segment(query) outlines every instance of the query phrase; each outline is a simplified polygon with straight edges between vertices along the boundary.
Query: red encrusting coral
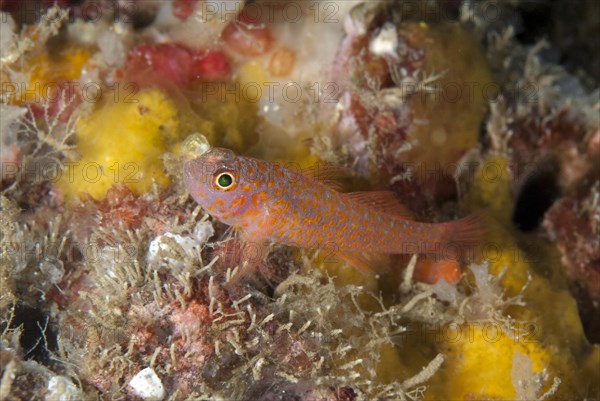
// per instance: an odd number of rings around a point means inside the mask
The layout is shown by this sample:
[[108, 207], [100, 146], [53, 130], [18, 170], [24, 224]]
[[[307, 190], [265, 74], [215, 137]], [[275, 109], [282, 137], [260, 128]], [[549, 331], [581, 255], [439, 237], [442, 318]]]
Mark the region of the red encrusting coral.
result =
[[230, 72], [229, 61], [221, 50], [194, 50], [178, 43], [160, 43], [158, 44], [146, 44], [138, 46], [129, 51], [125, 66], [115, 74], [119, 79], [130, 80], [143, 86], [147, 85], [172, 83], [182, 88], [196, 80], [213, 81], [222, 81], [228, 79]]
[[174, 0], [171, 5], [173, 14], [182, 21], [186, 21], [193, 13], [199, 0]]
[[568, 276], [579, 283], [587, 289], [592, 299], [600, 300], [600, 175], [588, 177], [589, 183], [595, 183], [591, 185], [585, 185], [558, 200], [548, 211], [544, 218], [543, 227], [547, 236], [556, 244], [562, 255], [562, 261]]

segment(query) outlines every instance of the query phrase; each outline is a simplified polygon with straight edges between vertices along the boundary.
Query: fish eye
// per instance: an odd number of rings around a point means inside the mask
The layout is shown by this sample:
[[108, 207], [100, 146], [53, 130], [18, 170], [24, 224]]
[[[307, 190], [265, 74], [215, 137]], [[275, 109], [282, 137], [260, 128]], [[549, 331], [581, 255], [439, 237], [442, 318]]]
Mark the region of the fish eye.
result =
[[221, 190], [228, 190], [232, 189], [235, 183], [235, 179], [233, 175], [228, 172], [224, 172], [219, 174], [215, 178], [214, 182], [217, 188]]

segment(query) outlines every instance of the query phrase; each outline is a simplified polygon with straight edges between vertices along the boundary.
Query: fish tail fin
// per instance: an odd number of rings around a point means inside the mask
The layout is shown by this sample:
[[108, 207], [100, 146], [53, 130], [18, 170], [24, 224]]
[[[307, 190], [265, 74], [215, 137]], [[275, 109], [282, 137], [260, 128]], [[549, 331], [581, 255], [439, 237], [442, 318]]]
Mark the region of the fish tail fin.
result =
[[482, 243], [489, 227], [488, 220], [488, 216], [483, 212], [477, 212], [460, 219], [446, 223], [442, 233], [443, 256], [448, 259], [453, 258], [463, 262], [475, 261], [474, 249]]

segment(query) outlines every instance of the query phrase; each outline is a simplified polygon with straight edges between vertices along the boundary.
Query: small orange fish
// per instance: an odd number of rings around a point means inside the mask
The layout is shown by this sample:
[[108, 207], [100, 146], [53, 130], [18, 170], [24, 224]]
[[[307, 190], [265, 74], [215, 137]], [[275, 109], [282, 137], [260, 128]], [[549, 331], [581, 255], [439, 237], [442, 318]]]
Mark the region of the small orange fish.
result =
[[[451, 258], [463, 246], [476, 243], [481, 240], [484, 231], [480, 220], [474, 215], [458, 220], [442, 223], [425, 223], [412, 220], [409, 214], [390, 191], [340, 193], [326, 180], [314, 179], [315, 168], [308, 169], [308, 173], [289, 170], [277, 164], [252, 158], [238, 156], [228, 149], [213, 148], [196, 158], [184, 163], [184, 181], [193, 198], [216, 219], [237, 228], [241, 228], [247, 239], [261, 243], [269, 241], [305, 248], [322, 249], [335, 249], [336, 255], [361, 269], [369, 270], [362, 254], [425, 254]], [[326, 168], [318, 172], [327, 177], [330, 171]]]

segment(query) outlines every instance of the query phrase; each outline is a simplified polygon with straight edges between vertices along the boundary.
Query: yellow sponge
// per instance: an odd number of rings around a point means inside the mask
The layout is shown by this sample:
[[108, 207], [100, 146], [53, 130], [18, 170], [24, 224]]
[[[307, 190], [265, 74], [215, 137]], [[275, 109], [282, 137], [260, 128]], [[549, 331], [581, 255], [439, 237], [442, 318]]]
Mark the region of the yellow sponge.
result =
[[178, 125], [177, 110], [174, 103], [163, 93], [156, 89], [146, 89], [136, 94], [133, 102], [127, 102], [123, 99], [113, 104], [114, 98], [109, 95], [106, 101], [94, 110], [90, 115], [79, 120], [76, 125], [77, 148], [82, 156], [80, 160], [67, 164], [67, 168], [58, 184], [59, 188], [68, 196], [86, 192], [96, 199], [102, 199], [113, 184], [124, 184], [137, 193], [143, 193], [149, 190], [153, 181], [163, 186], [169, 183], [168, 177], [164, 173], [160, 156], [174, 144], [178, 137]]

